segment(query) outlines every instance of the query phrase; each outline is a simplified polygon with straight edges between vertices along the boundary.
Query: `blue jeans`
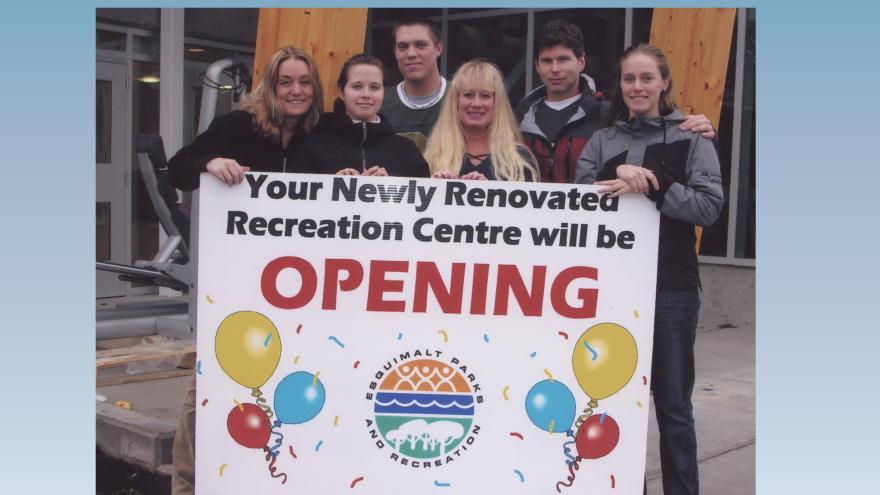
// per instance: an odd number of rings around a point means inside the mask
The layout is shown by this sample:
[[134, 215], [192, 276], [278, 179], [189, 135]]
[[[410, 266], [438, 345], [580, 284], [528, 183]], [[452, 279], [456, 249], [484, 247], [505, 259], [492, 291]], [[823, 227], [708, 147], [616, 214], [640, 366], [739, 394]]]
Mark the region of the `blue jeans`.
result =
[[700, 303], [699, 288], [658, 290], [656, 297], [651, 389], [659, 428], [659, 442], [664, 495], [695, 495], [699, 493], [696, 435], [691, 398], [695, 379], [694, 347]]

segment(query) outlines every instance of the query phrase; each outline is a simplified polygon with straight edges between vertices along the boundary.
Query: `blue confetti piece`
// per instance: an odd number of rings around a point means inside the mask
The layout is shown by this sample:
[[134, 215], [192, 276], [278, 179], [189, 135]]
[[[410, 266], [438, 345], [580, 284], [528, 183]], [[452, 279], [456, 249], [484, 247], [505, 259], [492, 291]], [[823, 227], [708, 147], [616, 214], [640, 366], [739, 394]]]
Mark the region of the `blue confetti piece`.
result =
[[268, 347], [270, 341], [273, 334], [271, 331], [267, 336], [264, 342], [264, 347]]
[[605, 420], [606, 413], [602, 413], [600, 417], [600, 424], [604, 424], [604, 420]]
[[318, 452], [322, 445], [323, 443], [323, 439], [316, 444], [314, 451], [315, 449], [315, 452]]
[[483, 339], [486, 343], [489, 343], [489, 339], [488, 334], [484, 334]]
[[403, 336], [403, 333], [401, 332], [399, 332], [397, 338], [397, 340], [402, 340]]
[[531, 358], [534, 358], [535, 357], [537, 353], [536, 352], [532, 352], [530, 355]]
[[345, 345], [334, 336], [329, 336], [328, 339], [334, 342], [342, 348], [345, 348]]
[[199, 359], [196, 364], [196, 373], [200, 375], [201, 373], [202, 375], [201, 368], [201, 362]]
[[598, 355], [598, 353], [591, 347], [589, 345], [585, 340], [584, 343], [585, 346], [589, 351], [592, 355], [592, 360], [594, 361], [597, 359]]
[[524, 475], [518, 469], [514, 469], [514, 473], [518, 475], [522, 483], [523, 481], [524, 483]]
[[441, 482], [437, 480], [435, 480], [434, 483], [435, 486], [440, 487], [449, 487], [450, 485], [450, 483], [446, 482]]

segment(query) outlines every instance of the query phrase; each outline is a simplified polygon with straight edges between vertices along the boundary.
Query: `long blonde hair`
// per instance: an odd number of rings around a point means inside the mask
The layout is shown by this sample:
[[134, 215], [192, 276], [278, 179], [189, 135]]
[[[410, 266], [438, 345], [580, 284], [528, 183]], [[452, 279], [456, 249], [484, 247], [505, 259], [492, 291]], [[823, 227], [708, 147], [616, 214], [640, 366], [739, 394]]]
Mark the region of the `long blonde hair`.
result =
[[520, 181], [525, 180], [525, 170], [530, 170], [533, 180], [537, 181], [539, 177], [532, 154], [525, 145], [504, 87], [501, 71], [494, 64], [478, 59], [463, 64], [458, 70], [451, 81], [451, 88], [444, 102], [440, 115], [428, 141], [424, 154], [433, 174], [440, 171], [459, 172], [466, 149], [464, 134], [459, 117], [458, 103], [460, 95], [467, 90], [486, 90], [494, 93], [494, 114], [489, 125], [489, 146], [494, 174], [499, 180]]
[[304, 62], [309, 69], [314, 87], [312, 104], [310, 110], [298, 121], [298, 127], [309, 133], [318, 122], [323, 104], [323, 92], [316, 64], [306, 52], [293, 46], [285, 46], [276, 51], [270, 58], [266, 65], [259, 83], [242, 101], [241, 108], [252, 114], [261, 133], [266, 136], [280, 138], [282, 128], [285, 118], [284, 110], [275, 93], [275, 86], [277, 82], [280, 65], [285, 61], [291, 58]]

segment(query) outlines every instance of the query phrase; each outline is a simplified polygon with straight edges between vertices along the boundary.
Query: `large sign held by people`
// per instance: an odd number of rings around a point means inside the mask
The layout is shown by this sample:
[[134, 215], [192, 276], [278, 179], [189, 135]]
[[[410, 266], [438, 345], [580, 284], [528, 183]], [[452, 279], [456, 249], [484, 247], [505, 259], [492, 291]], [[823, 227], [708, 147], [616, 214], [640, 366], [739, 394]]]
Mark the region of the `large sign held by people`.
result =
[[199, 199], [197, 421], [196, 487], [200, 494], [279, 493], [549, 494], [554, 493], [637, 494], [642, 492], [648, 414], [659, 215], [653, 203], [635, 194], [613, 199], [593, 186], [254, 173], [232, 188], [204, 174]]

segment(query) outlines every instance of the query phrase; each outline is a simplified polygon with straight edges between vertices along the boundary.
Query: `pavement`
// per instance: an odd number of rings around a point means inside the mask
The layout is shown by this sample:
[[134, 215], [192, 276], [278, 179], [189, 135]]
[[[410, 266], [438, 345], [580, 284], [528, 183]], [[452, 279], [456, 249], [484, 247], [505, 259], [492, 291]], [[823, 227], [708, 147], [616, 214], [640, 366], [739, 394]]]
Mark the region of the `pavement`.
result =
[[[753, 324], [736, 326], [726, 323], [718, 324], [714, 320], [702, 325], [698, 330], [696, 345], [696, 383], [693, 397], [698, 439], [698, 455], [702, 493], [715, 495], [743, 495], [755, 493], [755, 333]], [[155, 381], [100, 387], [96, 393], [106, 399], [97, 401], [97, 444], [108, 455], [166, 475], [170, 474], [170, 451], [181, 400], [189, 378], [181, 377]], [[662, 494], [656, 423], [652, 408], [648, 439], [647, 466], [648, 494]], [[132, 401], [132, 410], [128, 411], [114, 405], [117, 400]]]

